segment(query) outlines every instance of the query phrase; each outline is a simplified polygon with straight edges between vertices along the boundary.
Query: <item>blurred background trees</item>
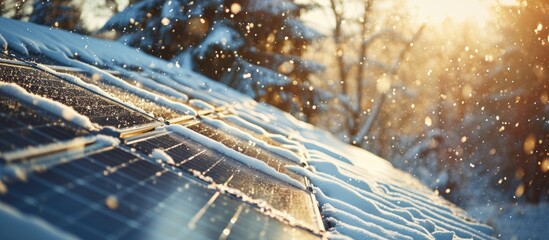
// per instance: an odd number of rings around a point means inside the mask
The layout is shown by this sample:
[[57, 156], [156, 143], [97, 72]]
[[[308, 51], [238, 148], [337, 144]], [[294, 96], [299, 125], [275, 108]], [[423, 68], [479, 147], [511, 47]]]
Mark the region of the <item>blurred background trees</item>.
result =
[[[324, 41], [333, 44], [335, 48], [333, 60], [327, 60], [334, 63], [334, 71], [340, 84], [338, 92], [334, 92], [337, 101], [333, 104], [337, 105], [335, 109], [343, 118], [340, 126], [344, 133], [344, 137], [349, 142], [355, 145], [361, 145], [367, 138], [383, 107], [389, 90], [393, 88], [392, 84], [398, 84], [398, 78], [399, 67], [416, 40], [421, 36], [424, 26], [420, 26], [416, 32], [411, 34], [406, 31], [398, 31], [395, 26], [402, 25], [399, 20], [383, 17], [374, 7], [377, 1], [373, 0], [361, 1], [352, 1], [330, 0], [326, 12], [331, 13], [333, 22], [332, 38]], [[367, 102], [368, 96], [373, 97]]]
[[508, 47], [504, 49], [499, 67], [488, 80], [494, 83], [490, 88], [498, 97], [497, 105], [507, 109], [502, 113], [504, 121], [515, 124], [508, 134], [510, 152], [512, 161], [508, 163], [521, 181], [516, 190], [517, 195], [524, 194], [529, 201], [537, 202], [543, 199], [548, 201], [549, 181], [549, 108], [547, 104], [549, 97], [549, 1], [523, 1], [521, 5], [501, 8], [500, 13], [502, 21], [501, 33], [505, 36], [502, 45]]
[[0, 11], [3, 16], [9, 16], [16, 19], [28, 20], [28, 21], [43, 25], [64, 29], [82, 32], [83, 30], [80, 19], [81, 11], [80, 7], [71, 0], [34, 0], [20, 1], [9, 0], [1, 2], [0, 6]]
[[81, 13], [81, 9], [70, 0], [59, 0], [55, 1], [51, 0], [38, 0], [33, 3], [32, 7], [32, 11], [29, 16], [29, 21], [39, 24], [63, 29], [72, 30], [79, 32], [83, 31], [81, 24], [80, 17]]

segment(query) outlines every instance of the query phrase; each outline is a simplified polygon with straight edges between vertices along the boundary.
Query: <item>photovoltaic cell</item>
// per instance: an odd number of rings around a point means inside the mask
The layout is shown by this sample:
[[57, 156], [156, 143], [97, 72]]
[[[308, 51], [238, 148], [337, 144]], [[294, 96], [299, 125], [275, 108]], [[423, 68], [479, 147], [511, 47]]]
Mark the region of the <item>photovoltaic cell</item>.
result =
[[42, 110], [34, 108], [30, 108], [7, 96], [0, 95], [0, 152], [4, 152], [27, 147], [67, 140], [88, 133], [87, 131], [64, 121], [50, 116], [50, 114]]
[[152, 118], [107, 99], [97, 95], [81, 87], [69, 83], [57, 77], [45, 72], [27, 67], [15, 66], [4, 64], [0, 64], [0, 81], [15, 83], [27, 90], [28, 92], [48, 98], [74, 108], [79, 113], [89, 117], [91, 121], [103, 126], [112, 126], [118, 128], [124, 128], [154, 122]]
[[186, 115], [184, 112], [182, 112], [162, 106], [156, 103], [146, 99], [140, 97], [123, 89], [102, 82], [100, 77], [90, 77], [86, 74], [75, 72], [66, 72], [78, 77], [82, 80], [90, 84], [96, 85], [110, 94], [122, 100], [123, 101], [131, 103], [147, 112], [152, 112], [156, 117], [160, 117], [166, 119], [172, 119]]
[[305, 230], [290, 226], [260, 213], [247, 204], [208, 188], [184, 175], [176, 174], [120, 148], [114, 148], [98, 152], [82, 158], [54, 166], [44, 171], [29, 174], [26, 181], [12, 180], [3, 180], [8, 190], [0, 196], [1, 201], [25, 213], [37, 216], [58, 227], [83, 239], [113, 238], [136, 239], [216, 239], [318, 239], [319, 237]]
[[129, 145], [148, 156], [154, 149], [162, 149], [173, 158], [176, 167], [186, 170], [192, 170], [200, 172], [204, 176], [212, 178], [215, 183], [227, 186], [236, 189], [253, 198], [263, 200], [278, 210], [286, 213], [314, 229], [318, 230], [315, 219], [314, 206], [312, 200], [307, 192], [296, 188], [237, 161], [221, 154], [198, 143], [173, 133], [166, 133], [156, 136], [134, 141]]
[[251, 143], [231, 135], [229, 135], [222, 131], [214, 128], [204, 123], [198, 123], [186, 127], [208, 137], [248, 156], [261, 160], [274, 169], [291, 177], [298, 181], [304, 183], [304, 177], [297, 174], [286, 169], [284, 166], [287, 165], [299, 166], [299, 164], [284, 158], [260, 147], [256, 146]]

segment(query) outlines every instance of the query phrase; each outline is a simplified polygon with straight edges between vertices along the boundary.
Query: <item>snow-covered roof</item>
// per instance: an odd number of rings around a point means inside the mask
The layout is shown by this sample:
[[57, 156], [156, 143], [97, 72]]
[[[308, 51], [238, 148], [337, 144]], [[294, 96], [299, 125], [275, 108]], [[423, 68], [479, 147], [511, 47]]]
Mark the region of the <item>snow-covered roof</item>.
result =
[[463, 211], [441, 198], [410, 175], [394, 168], [389, 162], [366, 151], [341, 142], [333, 136], [272, 107], [255, 101], [221, 84], [173, 64], [147, 55], [121, 44], [7, 19], [0, 18], [0, 43], [7, 54], [0, 59], [0, 225], [9, 227], [0, 234], [7, 237], [100, 238], [182, 238], [203, 239], [220, 238], [255, 239], [259, 238], [332, 239], [492, 239], [492, 228], [470, 220]]

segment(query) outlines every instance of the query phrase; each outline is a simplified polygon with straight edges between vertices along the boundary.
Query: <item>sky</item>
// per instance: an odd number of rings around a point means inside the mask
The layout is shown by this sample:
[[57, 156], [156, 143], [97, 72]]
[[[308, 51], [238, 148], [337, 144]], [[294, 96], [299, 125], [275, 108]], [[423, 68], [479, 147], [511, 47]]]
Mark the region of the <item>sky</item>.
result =
[[[516, 4], [516, 0], [427, 0], [406, 0], [405, 7], [409, 8], [410, 13], [419, 23], [428, 22], [431, 24], [442, 24], [445, 20], [449, 20], [457, 22], [472, 21], [477, 23], [482, 26], [488, 22], [492, 16], [491, 9], [499, 4]], [[320, 8], [309, 11], [303, 15], [303, 20], [312, 27], [324, 34], [329, 34], [333, 26], [332, 14], [329, 10], [330, 0], [296, 0], [300, 3], [306, 3], [315, 2], [320, 4], [324, 9]], [[361, 8], [348, 7], [347, 11], [351, 16], [355, 10], [359, 15]], [[347, 1], [345, 5], [352, 5], [351, 1]], [[381, 1], [379, 4], [387, 4]]]

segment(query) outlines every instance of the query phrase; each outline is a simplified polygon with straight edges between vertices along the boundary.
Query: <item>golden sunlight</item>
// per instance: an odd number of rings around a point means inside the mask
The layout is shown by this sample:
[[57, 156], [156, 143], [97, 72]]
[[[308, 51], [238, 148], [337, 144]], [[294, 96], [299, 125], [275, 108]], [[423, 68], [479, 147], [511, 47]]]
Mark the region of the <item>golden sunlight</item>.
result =
[[452, 0], [417, 0], [413, 1], [409, 1], [410, 7], [415, 13], [419, 21], [425, 22], [438, 23], [448, 20], [458, 22], [469, 21], [478, 23], [480, 25], [484, 24], [490, 17], [490, 9], [493, 5], [486, 2], [488, 1], [470, 0], [462, 0], [458, 1]]

